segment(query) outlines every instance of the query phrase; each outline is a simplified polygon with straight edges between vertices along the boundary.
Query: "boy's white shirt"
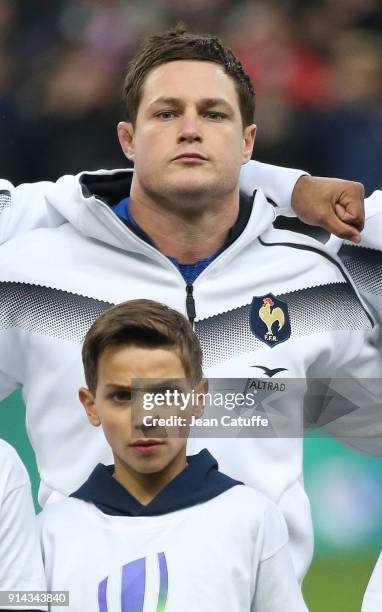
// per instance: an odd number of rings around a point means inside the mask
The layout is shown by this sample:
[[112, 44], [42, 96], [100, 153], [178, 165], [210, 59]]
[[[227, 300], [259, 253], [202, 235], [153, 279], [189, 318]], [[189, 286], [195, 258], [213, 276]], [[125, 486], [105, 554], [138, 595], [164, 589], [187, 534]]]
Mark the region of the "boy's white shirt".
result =
[[[121, 594], [125, 589], [130, 574], [138, 564], [144, 567], [145, 590], [143, 612], [153, 612], [164, 609], [168, 612], [223, 612], [301, 612], [307, 610], [297, 583], [287, 545], [288, 537], [286, 526], [278, 507], [256, 491], [240, 485], [234, 487], [210, 500], [191, 507], [158, 516], [143, 517], [113, 516], [104, 514], [91, 503], [72, 498], [47, 505], [39, 517], [42, 548], [49, 590], [70, 590], [70, 612], [100, 612], [120, 610]], [[105, 596], [108, 608], [100, 606], [101, 591]], [[133, 594], [137, 585], [132, 578], [129, 591]], [[159, 593], [162, 587], [162, 607], [159, 607]], [[164, 594], [167, 573], [168, 595]], [[162, 565], [162, 580], [159, 571], [159, 559]], [[51, 610], [60, 610], [53, 606]]]
[[[26, 207], [29, 227], [34, 206], [38, 212], [37, 224], [47, 219], [46, 227], [16, 236], [1, 247], [0, 270], [5, 318], [0, 325], [0, 396], [4, 397], [18, 386], [22, 386], [28, 413], [28, 432], [36, 453], [41, 478], [40, 501], [44, 503], [50, 495], [69, 494], [83, 482], [97, 463], [111, 463], [111, 455], [100, 431], [89, 427], [77, 399], [77, 388], [84, 384], [80, 352], [83, 337], [94, 318], [110, 305], [130, 299], [145, 297], [161, 301], [185, 313], [185, 281], [168, 259], [129, 230], [103, 202], [83, 193], [78, 177], [65, 176], [57, 182], [20, 186], [4, 196], [0, 224], [5, 240], [15, 231], [14, 216], [22, 223]], [[205, 372], [209, 377], [248, 378], [265, 376], [257, 365], [269, 368], [287, 367], [286, 377], [303, 379], [307, 376], [353, 376], [363, 378], [380, 376], [380, 368], [376, 367], [375, 350], [369, 342], [370, 318], [352, 289], [348, 287], [336, 263], [321, 255], [326, 249], [312, 239], [272, 228], [274, 211], [259, 190], [251, 217], [242, 235], [198, 277], [194, 285], [197, 314], [195, 325], [205, 353]], [[207, 445], [224, 472], [264, 492], [279, 505], [287, 521], [296, 573], [302, 580], [312, 556], [313, 542], [309, 503], [303, 487], [302, 468], [303, 440], [291, 437], [287, 439], [267, 438], [213, 439]], [[293, 337], [271, 349], [255, 337], [249, 330], [249, 314], [252, 298], [270, 293], [290, 298]], [[266, 194], [277, 200], [277, 191], [291, 194], [299, 173], [286, 171], [285, 177], [266, 186]], [[206, 445], [206, 440], [192, 439], [189, 452], [194, 453]], [[342, 296], [337, 309], [330, 306], [332, 297], [338, 291]], [[119, 171], [101, 171], [93, 174], [111, 176]], [[297, 250], [287, 245], [296, 242], [307, 250]], [[288, 409], [296, 405], [290, 393]], [[372, 428], [366, 422], [365, 435]], [[327, 323], [334, 321], [335, 332]], [[259, 185], [252, 179], [253, 188]]]
[[380, 612], [382, 609], [382, 552], [378, 559], [368, 584], [364, 597], [362, 604], [362, 612]]
[[[0, 439], [0, 591], [46, 591], [46, 583], [39, 543], [29, 478], [26, 469], [15, 451], [8, 443]], [[11, 608], [17, 610], [47, 610], [36, 603], [29, 605], [22, 603]], [[8, 610], [11, 606], [0, 604], [0, 610]]]

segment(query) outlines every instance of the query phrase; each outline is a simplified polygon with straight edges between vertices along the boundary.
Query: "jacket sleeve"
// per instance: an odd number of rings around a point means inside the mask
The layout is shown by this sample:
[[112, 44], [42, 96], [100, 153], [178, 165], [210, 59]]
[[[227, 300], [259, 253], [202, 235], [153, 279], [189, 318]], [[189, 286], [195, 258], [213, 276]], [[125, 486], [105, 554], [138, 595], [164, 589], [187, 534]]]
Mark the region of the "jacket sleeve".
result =
[[[23, 355], [20, 347], [19, 332], [15, 329], [7, 329], [5, 324], [4, 329], [0, 329], [0, 401], [22, 386], [24, 363]], [[3, 301], [3, 295], [0, 291], [0, 315]], [[12, 317], [12, 312], [9, 316]], [[2, 322], [4, 325], [4, 318]]]
[[0, 370], [0, 401], [5, 398], [9, 395], [20, 386], [13, 378], [4, 372]]
[[[10, 448], [6, 452], [5, 459], [2, 454], [2, 471], [6, 470], [5, 479], [5, 487], [1, 489], [0, 508], [0, 580], [1, 590], [40, 591], [46, 591], [46, 584], [41, 553], [39, 548], [37, 528], [32, 498], [29, 478], [24, 466], [14, 450]], [[46, 606], [41, 606], [35, 603], [28, 606], [24, 604], [23, 608], [30, 610], [46, 610]]]
[[[382, 253], [382, 190], [377, 190], [369, 197], [365, 199], [365, 225], [361, 235], [361, 242], [358, 246], [369, 249], [372, 249]], [[339, 253], [344, 244], [356, 247], [352, 244], [336, 236], [332, 235], [327, 243], [328, 249], [329, 247], [332, 252]], [[291, 214], [294, 214], [291, 208]]]
[[47, 201], [47, 196], [55, 184], [50, 182], [41, 182], [29, 184], [23, 184], [16, 187], [6, 180], [0, 178], [0, 244], [5, 242], [18, 235], [37, 228], [46, 227], [55, 227], [61, 225], [65, 220]]
[[261, 552], [258, 565], [252, 569], [253, 575], [256, 579], [255, 587], [251, 605], [251, 612], [303, 612], [307, 611], [293, 565], [289, 548], [287, 527], [284, 519], [278, 507], [270, 501], [263, 516], [262, 526], [258, 535], [261, 542]]
[[294, 187], [298, 179], [302, 176], [309, 174], [304, 171], [276, 166], [252, 160], [242, 166], [240, 177], [240, 189], [250, 195], [257, 189], [261, 189], [267, 198], [275, 205], [278, 214], [282, 214], [286, 216], [296, 216], [291, 207], [291, 198]]
[[290, 554], [288, 549], [288, 545], [286, 545], [271, 557], [261, 562], [258, 571], [258, 582], [255, 596], [252, 602], [251, 612], [306, 612], [308, 611], [295, 575]]
[[379, 612], [382, 608], [382, 552], [374, 569], [366, 590], [362, 605], [362, 612]]
[[[338, 255], [361, 295], [371, 311], [378, 325], [382, 327], [382, 191], [377, 191], [365, 200], [365, 209], [366, 219], [361, 241], [357, 245], [332, 236], [327, 244], [328, 248]], [[379, 345], [381, 346], [382, 336], [380, 331]]]
[[308, 419], [309, 423], [319, 427], [324, 431], [337, 438], [340, 442], [356, 451], [373, 456], [382, 456], [382, 362], [380, 350], [377, 345], [378, 337], [378, 328], [369, 331], [365, 329], [354, 329], [356, 322], [350, 311], [347, 315], [344, 308], [343, 316], [348, 318], [349, 328], [332, 332], [331, 336], [328, 340], [325, 364], [315, 364], [309, 383], [309, 390], [307, 395], [305, 415], [312, 414], [315, 402], [318, 407], [316, 418]]
[[361, 245], [367, 248], [375, 249], [382, 252], [382, 190], [376, 190], [372, 195], [365, 200], [365, 226], [362, 235]]

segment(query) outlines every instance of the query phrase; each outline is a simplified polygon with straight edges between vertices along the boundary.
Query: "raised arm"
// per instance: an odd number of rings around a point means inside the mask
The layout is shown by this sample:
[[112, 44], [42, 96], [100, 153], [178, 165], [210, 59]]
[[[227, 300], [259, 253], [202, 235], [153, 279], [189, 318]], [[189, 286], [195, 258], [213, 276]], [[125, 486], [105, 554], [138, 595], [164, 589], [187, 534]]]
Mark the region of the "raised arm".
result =
[[328, 240], [327, 247], [337, 254], [356, 285], [359, 291], [371, 310], [376, 321], [381, 328], [378, 344], [382, 347], [382, 191], [378, 190], [365, 200], [365, 213], [366, 217], [364, 229], [361, 235], [361, 242], [356, 245], [333, 236]]
[[0, 179], [0, 245], [16, 236], [37, 228], [54, 227], [61, 225], [65, 219], [52, 207], [48, 203], [46, 199], [50, 191], [54, 188], [55, 184], [50, 182], [41, 182], [30, 184], [25, 184], [15, 187], [8, 180]]
[[359, 183], [337, 179], [307, 176], [303, 171], [264, 164], [254, 161], [250, 161], [242, 167], [240, 182], [241, 189], [246, 193], [251, 194], [255, 188], [261, 188], [274, 205], [277, 214], [285, 216], [297, 216], [305, 223], [322, 227], [331, 233], [352, 241], [359, 242], [364, 220], [364, 211], [363, 207], [364, 191], [363, 186]]

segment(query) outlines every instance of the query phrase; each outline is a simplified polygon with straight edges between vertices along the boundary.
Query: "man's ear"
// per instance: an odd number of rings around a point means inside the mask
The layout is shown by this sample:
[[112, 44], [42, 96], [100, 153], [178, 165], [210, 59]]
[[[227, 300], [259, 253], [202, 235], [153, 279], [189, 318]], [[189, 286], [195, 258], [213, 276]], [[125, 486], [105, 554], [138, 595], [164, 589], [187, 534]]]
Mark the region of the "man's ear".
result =
[[257, 130], [257, 127], [254, 123], [244, 128], [243, 137], [243, 157], [242, 164], [247, 163], [251, 159]]
[[81, 387], [79, 390], [79, 398], [81, 402], [85, 409], [89, 422], [94, 426], [98, 427], [101, 423], [95, 405], [95, 399], [92, 393], [86, 387]]
[[118, 123], [117, 128], [118, 138], [122, 149], [125, 155], [130, 161], [134, 161], [134, 155], [135, 151], [134, 142], [134, 129], [132, 123], [123, 121]]
[[[204, 404], [198, 397], [198, 402], [194, 405], [193, 410], [193, 415], [197, 418], [201, 418], [199, 417], [203, 416], [204, 410]], [[208, 384], [208, 380], [204, 378], [203, 378], [196, 389], [195, 390], [197, 394], [202, 394], [204, 395], [208, 393], [209, 386]]]

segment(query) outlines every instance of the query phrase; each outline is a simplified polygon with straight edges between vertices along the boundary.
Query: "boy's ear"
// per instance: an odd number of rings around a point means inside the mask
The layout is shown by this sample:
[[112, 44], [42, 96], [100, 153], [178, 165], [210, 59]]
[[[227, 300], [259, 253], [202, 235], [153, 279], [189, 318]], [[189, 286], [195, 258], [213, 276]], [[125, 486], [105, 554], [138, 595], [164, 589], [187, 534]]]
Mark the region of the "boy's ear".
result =
[[[208, 380], [203, 378], [199, 384], [195, 391], [196, 391], [197, 394], [207, 394], [209, 389]], [[198, 404], [194, 405], [193, 414], [196, 418], [200, 418], [203, 414], [204, 410], [204, 406], [203, 402], [199, 399]]]
[[79, 390], [79, 398], [86, 411], [89, 422], [94, 426], [98, 427], [101, 423], [95, 405], [95, 400], [93, 395], [86, 387], [81, 387]]

